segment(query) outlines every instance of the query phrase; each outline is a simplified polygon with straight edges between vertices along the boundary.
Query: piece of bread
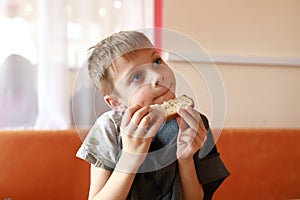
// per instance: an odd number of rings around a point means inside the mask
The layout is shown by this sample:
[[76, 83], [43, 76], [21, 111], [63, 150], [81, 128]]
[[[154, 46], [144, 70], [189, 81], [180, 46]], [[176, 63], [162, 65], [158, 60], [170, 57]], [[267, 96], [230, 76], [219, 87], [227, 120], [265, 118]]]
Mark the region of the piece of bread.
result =
[[185, 95], [184, 95], [179, 96], [179, 97], [165, 101], [161, 104], [155, 104], [150, 106], [151, 110], [152, 110], [165, 117], [166, 117], [166, 120], [169, 120], [174, 118], [178, 115], [177, 112], [179, 108], [184, 108], [187, 106], [194, 106], [194, 102], [193, 99], [190, 98]]

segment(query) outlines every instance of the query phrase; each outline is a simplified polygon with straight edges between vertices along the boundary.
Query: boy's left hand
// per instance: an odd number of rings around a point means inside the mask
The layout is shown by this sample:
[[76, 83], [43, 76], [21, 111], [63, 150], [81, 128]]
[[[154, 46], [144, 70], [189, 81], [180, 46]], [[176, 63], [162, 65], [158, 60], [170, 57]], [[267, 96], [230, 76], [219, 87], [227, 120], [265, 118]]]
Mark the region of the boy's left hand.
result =
[[190, 159], [192, 159], [194, 154], [203, 146], [206, 140], [206, 135], [207, 131], [203, 123], [200, 113], [190, 106], [185, 109], [180, 108], [178, 111], [179, 116], [177, 119], [179, 127], [179, 131], [177, 141], [177, 158], [182, 161]]

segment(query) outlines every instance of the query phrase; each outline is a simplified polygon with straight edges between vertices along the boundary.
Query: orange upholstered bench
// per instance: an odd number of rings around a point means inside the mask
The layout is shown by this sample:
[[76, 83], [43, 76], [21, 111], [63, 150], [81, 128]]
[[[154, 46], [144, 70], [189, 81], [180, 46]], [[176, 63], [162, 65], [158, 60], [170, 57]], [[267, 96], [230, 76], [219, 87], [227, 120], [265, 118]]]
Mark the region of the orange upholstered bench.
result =
[[224, 181], [222, 186], [217, 191], [214, 196], [216, 200], [226, 199], [230, 200], [234, 199], [251, 200], [277, 200], [300, 199], [300, 129], [296, 130], [286, 129], [281, 130], [277, 129], [224, 129], [217, 143], [218, 148], [221, 153], [221, 157], [232, 174]]
[[[74, 156], [81, 143], [81, 141], [76, 130], [65, 130], [63, 131], [0, 131], [0, 199], [10, 198], [14, 200], [51, 200], [55, 199], [62, 200], [68, 199], [77, 200], [86, 200], [88, 195], [89, 179], [89, 165], [85, 162]], [[222, 199], [226, 199], [230, 200], [235, 199], [251, 200], [256, 199], [272, 199], [276, 200], [300, 198], [300, 130], [256, 129], [224, 129], [217, 143], [217, 145], [223, 160], [231, 174], [223, 183], [215, 194], [214, 199], [218, 200]]]
[[80, 138], [75, 130], [69, 130], [67, 131], [0, 131], [0, 199], [10, 198], [13, 200], [62, 200], [70, 199], [75, 200], [82, 200], [87, 199], [89, 183], [89, 165], [75, 156], [77, 150], [81, 144]]

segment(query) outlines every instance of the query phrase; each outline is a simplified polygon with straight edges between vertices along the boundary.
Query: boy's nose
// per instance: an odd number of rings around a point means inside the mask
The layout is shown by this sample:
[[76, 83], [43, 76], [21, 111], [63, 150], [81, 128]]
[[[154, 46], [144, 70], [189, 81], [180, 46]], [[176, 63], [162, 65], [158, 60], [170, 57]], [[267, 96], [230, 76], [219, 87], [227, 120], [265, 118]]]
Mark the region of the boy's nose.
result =
[[159, 74], [158, 73], [155, 77], [154, 75], [154, 78], [152, 82], [152, 86], [154, 87], [158, 87], [156, 86], [163, 84], [164, 79], [165, 79], [163, 75]]
[[159, 83], [159, 81], [155, 81], [152, 83], [152, 87], [156, 87]]

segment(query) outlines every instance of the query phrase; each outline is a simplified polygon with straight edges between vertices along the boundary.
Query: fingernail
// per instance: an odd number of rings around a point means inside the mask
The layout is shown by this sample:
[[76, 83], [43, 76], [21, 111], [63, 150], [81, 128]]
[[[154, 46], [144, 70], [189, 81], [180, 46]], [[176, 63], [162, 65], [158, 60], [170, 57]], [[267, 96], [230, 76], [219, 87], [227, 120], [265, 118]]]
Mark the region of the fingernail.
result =
[[178, 108], [177, 112], [180, 114], [182, 112], [182, 108]]
[[192, 107], [188, 105], [185, 107], [185, 110], [191, 110]]

